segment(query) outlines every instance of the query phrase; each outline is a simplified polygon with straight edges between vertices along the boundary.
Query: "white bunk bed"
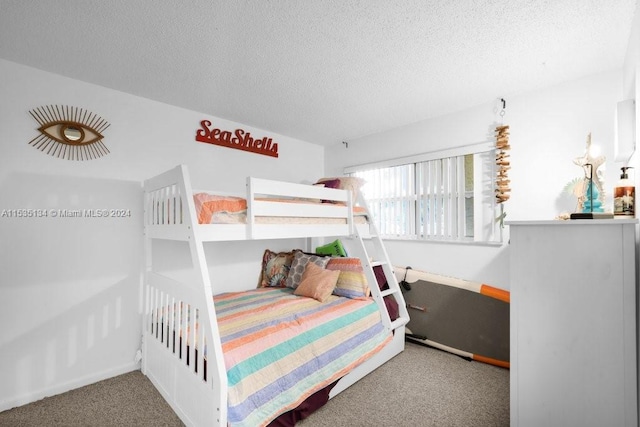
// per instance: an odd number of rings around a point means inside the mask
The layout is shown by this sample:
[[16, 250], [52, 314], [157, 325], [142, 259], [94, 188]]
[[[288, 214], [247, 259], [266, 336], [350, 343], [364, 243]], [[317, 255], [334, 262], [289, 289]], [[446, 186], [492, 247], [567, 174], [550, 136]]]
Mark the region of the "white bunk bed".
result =
[[[252, 178], [247, 178], [247, 205], [246, 222], [238, 224], [199, 224], [187, 167], [182, 165], [144, 181], [144, 224], [146, 259], [144, 286], [142, 372], [148, 377], [186, 425], [201, 426], [224, 426], [228, 424], [227, 411], [229, 384], [214, 302], [216, 285], [211, 283], [204, 250], [204, 243], [243, 240], [298, 238], [340, 238], [353, 256], [360, 258], [385, 331], [390, 337], [382, 349], [340, 378], [331, 391], [329, 397], [334, 396], [399, 353], [404, 349], [404, 326], [408, 321], [408, 315], [398, 283], [381, 240], [372, 224], [356, 224], [354, 217], [354, 202], [350, 191]], [[188, 242], [195, 279], [183, 282], [154, 271], [152, 242], [155, 238]], [[400, 317], [390, 319], [383, 297], [396, 298]], [[389, 289], [382, 291], [378, 288], [373, 268], [381, 264]], [[300, 218], [333, 218], [330, 224], [307, 224], [295, 223]], [[265, 217], [287, 217], [294, 222], [287, 224], [263, 223], [260, 219]], [[318, 199], [335, 202], [305, 204], [282, 201], [281, 199]], [[361, 197], [358, 204], [367, 210]], [[278, 201], [264, 200], [275, 197]]]

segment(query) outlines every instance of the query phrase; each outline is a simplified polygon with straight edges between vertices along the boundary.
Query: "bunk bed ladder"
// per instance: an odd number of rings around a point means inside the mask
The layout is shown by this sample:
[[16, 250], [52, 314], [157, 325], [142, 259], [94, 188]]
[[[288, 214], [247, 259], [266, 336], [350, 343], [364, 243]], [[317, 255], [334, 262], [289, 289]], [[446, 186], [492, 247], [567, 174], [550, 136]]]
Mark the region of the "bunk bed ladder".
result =
[[[409, 316], [402, 292], [383, 242], [374, 223], [370, 220], [369, 227], [369, 235], [364, 238], [359, 228], [355, 226], [355, 235], [354, 237], [357, 241], [356, 250], [363, 263], [364, 272], [370, 285], [371, 292], [374, 299], [378, 305], [382, 314], [382, 321], [386, 328], [392, 330], [405, 325], [409, 322]], [[383, 298], [390, 295], [394, 297], [398, 304], [399, 314], [398, 318], [391, 322], [391, 320]], [[382, 290], [379, 289], [373, 268], [377, 266], [381, 267], [387, 282], [388, 289]], [[365, 207], [367, 213], [367, 217], [371, 218], [367, 205], [361, 194], [359, 200], [359, 205]], [[372, 254], [368, 253], [365, 239], [371, 241], [373, 249], [371, 250]]]

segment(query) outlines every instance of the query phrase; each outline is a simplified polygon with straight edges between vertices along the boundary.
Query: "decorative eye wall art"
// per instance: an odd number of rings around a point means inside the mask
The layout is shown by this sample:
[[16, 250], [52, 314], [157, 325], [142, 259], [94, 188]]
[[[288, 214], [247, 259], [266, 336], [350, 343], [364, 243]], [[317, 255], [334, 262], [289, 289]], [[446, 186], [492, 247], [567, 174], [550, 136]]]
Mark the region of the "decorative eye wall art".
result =
[[28, 112], [41, 125], [37, 130], [41, 133], [30, 141], [29, 144], [47, 154], [60, 158], [71, 160], [88, 160], [98, 158], [110, 153], [102, 141], [103, 137], [102, 133], [109, 127], [109, 123], [95, 114], [77, 107], [51, 105], [36, 108]]

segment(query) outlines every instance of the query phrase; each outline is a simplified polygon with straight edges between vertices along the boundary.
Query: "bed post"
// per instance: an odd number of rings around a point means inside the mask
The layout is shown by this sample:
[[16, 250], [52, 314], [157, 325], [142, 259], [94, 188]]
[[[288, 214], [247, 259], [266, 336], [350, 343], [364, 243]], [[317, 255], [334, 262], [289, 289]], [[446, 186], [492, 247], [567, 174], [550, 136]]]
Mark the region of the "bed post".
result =
[[193, 237], [189, 242], [192, 259], [194, 263], [193, 268], [197, 272], [205, 303], [205, 335], [207, 354], [207, 381], [211, 382], [210, 387], [217, 389], [214, 393], [216, 398], [213, 403], [216, 408], [216, 421], [215, 425], [226, 426], [227, 418], [227, 374], [222, 349], [214, 305], [212, 286], [204, 252], [204, 245], [197, 226], [198, 222], [192, 193], [192, 188], [189, 175], [185, 165], [180, 165], [181, 176], [180, 191], [182, 195], [187, 195], [182, 202], [187, 204], [189, 214], [187, 220]]
[[255, 213], [253, 209], [253, 203], [250, 202], [254, 200], [255, 195], [254, 190], [252, 183], [252, 177], [246, 177], [246, 190], [247, 212], [247, 234], [246, 239], [254, 239], [254, 230], [253, 226], [255, 222]]
[[[145, 259], [143, 331], [143, 357], [142, 372], [147, 375], [183, 422], [189, 426], [209, 425], [222, 427], [227, 425], [227, 377], [214, 307], [213, 294], [204, 252], [203, 241], [198, 231], [196, 214], [189, 175], [185, 166], [181, 165], [171, 170], [145, 181]], [[191, 253], [193, 280], [179, 281], [153, 270], [152, 255], [154, 238], [187, 241]], [[167, 233], [159, 235], [151, 231], [151, 226], [161, 228]]]

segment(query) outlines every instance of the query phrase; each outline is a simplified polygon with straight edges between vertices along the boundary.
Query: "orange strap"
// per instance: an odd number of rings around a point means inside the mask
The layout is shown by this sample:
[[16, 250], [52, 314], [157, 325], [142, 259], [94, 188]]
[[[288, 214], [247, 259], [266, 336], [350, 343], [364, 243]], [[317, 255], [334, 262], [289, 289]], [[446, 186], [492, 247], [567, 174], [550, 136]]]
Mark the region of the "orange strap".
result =
[[483, 356], [477, 355], [474, 354], [472, 358], [477, 361], [509, 369], [510, 367], [510, 362], [504, 361], [499, 360]]
[[480, 294], [488, 296], [509, 303], [510, 303], [510, 292], [508, 291], [483, 284], [481, 285]]

